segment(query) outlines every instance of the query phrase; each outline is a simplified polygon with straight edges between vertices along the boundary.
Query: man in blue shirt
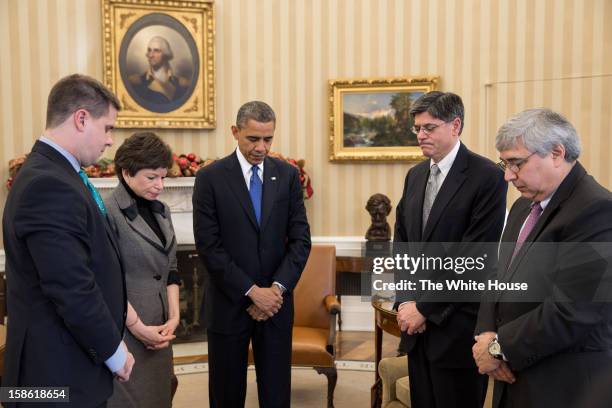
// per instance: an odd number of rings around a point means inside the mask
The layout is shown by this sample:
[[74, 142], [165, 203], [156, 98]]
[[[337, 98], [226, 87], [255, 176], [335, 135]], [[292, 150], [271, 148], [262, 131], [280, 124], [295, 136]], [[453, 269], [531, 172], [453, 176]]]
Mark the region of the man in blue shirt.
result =
[[46, 128], [21, 169], [8, 196], [3, 216], [3, 234], [6, 253], [6, 266], [8, 315], [6, 357], [2, 382], [3, 387], [69, 387], [70, 405], [81, 407], [99, 407], [105, 405], [112, 392], [113, 376], [124, 382], [129, 379], [134, 360], [122, 340], [126, 309], [125, 283], [118, 252], [102, 200], [80, 167], [94, 163], [108, 146], [112, 145], [111, 135], [120, 105], [115, 96], [96, 79], [76, 74], [61, 79], [51, 90], [48, 101]]

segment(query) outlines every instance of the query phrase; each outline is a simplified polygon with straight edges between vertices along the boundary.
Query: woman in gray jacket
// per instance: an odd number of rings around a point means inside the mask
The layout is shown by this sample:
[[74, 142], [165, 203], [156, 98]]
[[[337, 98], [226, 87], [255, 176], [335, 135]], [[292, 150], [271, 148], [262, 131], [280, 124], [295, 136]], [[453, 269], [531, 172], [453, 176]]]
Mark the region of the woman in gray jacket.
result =
[[177, 274], [176, 241], [168, 206], [157, 199], [163, 188], [163, 181], [173, 161], [170, 147], [152, 132], [138, 132], [126, 139], [116, 152], [115, 159], [116, 172], [120, 182], [106, 202], [109, 220], [118, 238], [125, 277], [128, 301], [128, 311], [126, 321], [126, 341], [128, 348], [134, 355], [136, 362], [129, 382], [114, 382], [114, 395], [108, 402], [109, 407], [130, 407], [171, 407], [171, 382], [173, 367], [171, 342], [175, 337], [174, 332], [179, 323], [179, 289], [180, 281]]

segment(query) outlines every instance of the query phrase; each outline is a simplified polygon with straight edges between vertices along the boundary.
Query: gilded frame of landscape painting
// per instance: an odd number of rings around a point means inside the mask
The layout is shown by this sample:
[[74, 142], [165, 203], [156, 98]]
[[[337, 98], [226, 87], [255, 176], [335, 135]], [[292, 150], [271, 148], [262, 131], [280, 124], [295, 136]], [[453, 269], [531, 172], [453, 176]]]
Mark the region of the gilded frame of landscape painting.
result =
[[329, 124], [330, 133], [329, 137], [330, 161], [421, 161], [423, 157], [416, 141], [416, 137], [411, 131], [413, 122], [408, 113], [411, 104], [421, 95], [436, 89], [440, 77], [430, 76], [426, 77], [412, 77], [369, 79], [329, 80], [330, 115]]
[[212, 0], [184, 0], [180, 2], [163, 0], [102, 0], [104, 81], [117, 96], [122, 106], [115, 126], [126, 128], [182, 128], [211, 129], [216, 127], [215, 108], [215, 35], [214, 4]]

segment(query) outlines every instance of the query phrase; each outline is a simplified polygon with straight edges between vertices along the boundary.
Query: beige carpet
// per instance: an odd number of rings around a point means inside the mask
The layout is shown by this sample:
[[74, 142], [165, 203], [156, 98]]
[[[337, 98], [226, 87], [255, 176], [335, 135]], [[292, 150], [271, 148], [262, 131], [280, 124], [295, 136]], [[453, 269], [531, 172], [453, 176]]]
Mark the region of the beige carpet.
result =
[[[374, 381], [374, 371], [367, 371], [338, 370], [338, 379], [334, 400], [336, 408], [352, 408], [369, 407], [370, 401], [370, 388]], [[292, 395], [291, 408], [305, 408], [326, 407], [327, 380], [324, 375], [319, 375], [312, 369], [293, 368], [292, 373]], [[173, 408], [182, 408], [208, 407], [208, 373], [204, 373], [178, 375], [179, 385], [174, 399]], [[246, 404], [246, 408], [258, 408], [254, 369], [249, 369], [248, 376]]]

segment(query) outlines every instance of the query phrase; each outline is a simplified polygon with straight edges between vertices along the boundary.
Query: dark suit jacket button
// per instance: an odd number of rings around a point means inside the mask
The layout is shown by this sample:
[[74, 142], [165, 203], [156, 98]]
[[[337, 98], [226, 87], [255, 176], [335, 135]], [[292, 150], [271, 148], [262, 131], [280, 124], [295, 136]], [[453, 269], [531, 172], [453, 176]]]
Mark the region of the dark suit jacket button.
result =
[[154, 278], [155, 279], [157, 280], [161, 280], [161, 275], [157, 274], [159, 275], [155, 275]]

